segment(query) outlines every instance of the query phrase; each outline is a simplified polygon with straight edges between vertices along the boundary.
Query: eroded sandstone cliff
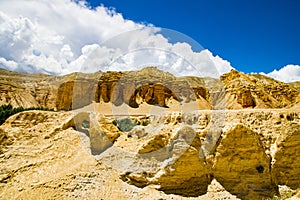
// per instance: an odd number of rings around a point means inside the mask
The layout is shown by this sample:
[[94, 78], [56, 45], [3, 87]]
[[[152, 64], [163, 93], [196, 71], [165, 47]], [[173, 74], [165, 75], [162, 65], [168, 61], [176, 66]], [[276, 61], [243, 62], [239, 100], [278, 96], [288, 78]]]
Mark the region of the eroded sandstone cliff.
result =
[[[228, 73], [221, 76], [221, 80], [223, 83], [226, 90], [226, 94], [232, 105], [229, 106], [229, 108], [238, 109], [251, 107], [252, 108], [281, 108], [286, 107], [298, 102], [300, 101], [299, 91], [295, 83], [289, 84], [284, 83], [259, 74], [251, 74], [247, 75], [243, 73], [233, 70]], [[239, 104], [234, 104], [235, 101]]]
[[179, 102], [183, 101], [187, 103], [193, 101], [199, 100], [206, 103], [205, 109], [210, 109], [209, 100], [209, 93], [204, 83], [198, 86], [189, 84], [188, 80], [177, 78], [169, 73], [163, 72], [153, 67], [149, 68], [146, 68], [139, 71], [127, 72], [111, 72], [103, 73], [99, 79], [78, 79], [64, 83], [59, 86], [56, 104], [58, 110], [70, 110], [85, 106], [93, 102], [111, 103], [117, 106], [119, 106], [124, 103], [131, 107], [136, 108], [144, 102], [150, 105], [155, 105], [163, 107], [167, 107], [171, 99]]
[[297, 107], [300, 101], [298, 82], [289, 84], [283, 83], [269, 78], [262, 75], [253, 74], [247, 75], [233, 70], [230, 72], [221, 76], [221, 80], [208, 78], [190, 77], [176, 77], [169, 73], [161, 71], [154, 67], [149, 67], [138, 71], [120, 72], [99, 72], [92, 74], [75, 73], [64, 76], [53, 76], [37, 74], [20, 73], [1, 70], [0, 81], [0, 90], [1, 94], [0, 105], [10, 103], [15, 107], [19, 106], [28, 107], [43, 107], [54, 108], [57, 110], [68, 110], [77, 109], [88, 105], [93, 102], [102, 103], [106, 103], [110, 102], [119, 107], [124, 103], [131, 107], [136, 108], [143, 103], [165, 107], [169, 107], [173, 102], [186, 103], [197, 101], [199, 109], [232, 109], [255, 108], [272, 108]]

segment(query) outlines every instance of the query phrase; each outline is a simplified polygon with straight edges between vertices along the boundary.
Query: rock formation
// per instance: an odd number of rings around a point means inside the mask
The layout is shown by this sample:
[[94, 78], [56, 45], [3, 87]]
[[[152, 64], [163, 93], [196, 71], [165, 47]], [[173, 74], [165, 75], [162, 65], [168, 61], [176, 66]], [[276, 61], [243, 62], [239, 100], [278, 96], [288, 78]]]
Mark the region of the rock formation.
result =
[[124, 103], [136, 109], [142, 103], [144, 102], [151, 105], [155, 105], [163, 107], [168, 107], [168, 100], [173, 99], [179, 101], [185, 100], [185, 102], [196, 101], [196, 99], [200, 99], [206, 103], [209, 99], [209, 93], [204, 85], [193, 87], [185, 80], [181, 80], [170, 74], [166, 75], [165, 73], [154, 68], [148, 68], [150, 69], [145, 69], [135, 72], [111, 72], [103, 73], [99, 79], [77, 79], [62, 83], [58, 89], [56, 104], [57, 110], [69, 110], [79, 108], [88, 105], [94, 101], [98, 103], [102, 102], [106, 103], [110, 102], [117, 106], [119, 106]]
[[58, 89], [56, 101], [56, 106], [57, 110], [71, 110], [83, 107], [90, 104], [94, 101], [95, 97], [95, 93], [96, 83], [94, 80], [84, 79], [77, 79], [75, 80], [62, 83]]
[[268, 108], [281, 108], [298, 104], [300, 100], [298, 82], [287, 84], [269, 78], [262, 75], [253, 74], [247, 75], [233, 70], [227, 74], [222, 75], [220, 80], [208, 78], [190, 77], [176, 77], [169, 73], [161, 71], [154, 67], [149, 67], [139, 71], [123, 72], [99, 72], [92, 74], [75, 73], [68, 75], [59, 77], [47, 75], [12, 72], [1, 69], [0, 82], [0, 90], [1, 94], [0, 104], [10, 103], [15, 107], [19, 106], [28, 107], [43, 107], [54, 108], [57, 110], [70, 110], [83, 107], [93, 102], [102, 102], [106, 103], [110, 102], [117, 106], [119, 106], [124, 103], [136, 109], [142, 102], [153, 105], [168, 107], [170, 101], [176, 101], [180, 103], [187, 103], [197, 101], [200, 109], [209, 109], [213, 108], [217, 109]]
[[[122, 72], [99, 72], [91, 74], [75, 73], [60, 77], [37, 74], [26, 74], [2, 70], [0, 77], [1, 104], [11, 103], [14, 107], [21, 106], [27, 107], [40, 106], [55, 108], [57, 112], [35, 111], [25, 111], [11, 116], [0, 127], [0, 199], [173, 199], [265, 199], [294, 197], [300, 198], [299, 141], [300, 116], [298, 107], [300, 98], [298, 83], [285, 84], [261, 75], [248, 75], [235, 71], [223, 75], [220, 80], [209, 78], [187, 77], [177, 77], [152, 67], [138, 71]], [[123, 109], [127, 112], [117, 112]]]
[[[197, 196], [205, 194], [213, 177], [229, 192], [242, 199], [266, 199], [278, 195], [278, 184], [287, 185], [293, 189], [299, 188], [297, 178], [299, 174], [296, 166], [299, 160], [295, 159], [283, 162], [291, 164], [283, 168], [278, 161], [272, 161], [279, 155], [282, 150], [274, 150], [275, 141], [282, 135], [288, 136], [291, 131], [298, 131], [294, 124], [299, 124], [300, 118], [295, 114], [288, 111], [271, 111], [262, 111], [234, 112], [227, 112], [223, 119], [214, 119], [220, 115], [215, 116], [208, 112], [195, 115], [195, 120], [189, 121], [187, 116], [183, 116], [179, 123], [176, 116], [159, 118], [165, 126], [156, 133], [150, 133], [157, 119], [153, 118], [148, 126], [143, 129], [143, 137], [135, 136], [138, 129], [134, 129], [126, 135], [116, 141], [115, 145], [122, 148], [124, 152], [117, 151], [113, 148], [108, 149], [101, 157], [104, 163], [116, 169], [121, 175], [122, 180], [142, 188], [151, 185], [157, 185], [158, 189], [168, 194], [178, 194], [182, 196]], [[223, 120], [219, 134], [213, 133], [215, 129], [219, 131], [218, 127], [210, 127], [213, 120]], [[282, 179], [277, 176], [279, 168], [286, 173], [292, 174]], [[294, 155], [298, 155], [299, 147], [287, 144], [287, 148], [293, 148]], [[119, 159], [127, 160], [129, 167], [120, 165]], [[125, 152], [132, 152], [133, 156], [123, 155]], [[276, 126], [286, 127], [284, 131]], [[277, 178], [285, 182], [276, 182]], [[274, 124], [273, 129], [268, 128]], [[112, 157], [118, 157], [115, 161]], [[187, 123], [192, 124], [192, 128]], [[208, 141], [211, 145], [206, 145]], [[135, 150], [131, 146], [136, 146]], [[212, 137], [216, 137], [215, 141]]]
[[[286, 185], [292, 188], [292, 189], [296, 189], [300, 187], [300, 182], [299, 184], [300, 176], [300, 169], [299, 165], [300, 161], [299, 153], [300, 147], [300, 123], [294, 123], [287, 129], [283, 130], [283, 134], [280, 136], [276, 142], [276, 150], [274, 158], [273, 170], [273, 174], [275, 182], [279, 185]], [[287, 115], [291, 118], [295, 117], [292, 115]], [[292, 120], [294, 119], [289, 119]]]
[[[95, 198], [95, 193], [106, 199], [121, 198], [147, 198], [146, 193], [156, 198], [173, 199], [188, 197], [208, 198], [214, 180], [225, 190], [239, 198], [244, 199], [260, 199], [271, 198], [278, 193], [278, 186], [285, 185], [296, 195], [299, 184], [300, 171], [298, 170], [299, 156], [299, 114], [290, 111], [272, 110], [254, 111], [228, 111], [219, 128], [212, 126], [212, 121], [221, 114], [214, 116], [212, 111], [207, 111], [189, 116], [182, 116], [179, 121], [178, 115], [162, 116], [152, 116], [148, 119], [138, 116], [130, 118], [136, 121], [134, 128], [126, 132], [120, 131], [114, 122], [114, 118], [90, 113], [28, 111], [17, 114], [11, 117], [0, 127], [1, 158], [0, 195], [9, 198], [22, 198], [29, 199], [36, 195], [40, 198], [47, 196], [54, 198], [62, 197], [66, 199], [81, 198]], [[215, 130], [220, 130], [220, 134], [210, 134]], [[212, 146], [206, 145], [208, 141], [212, 142]], [[217, 196], [218, 192], [216, 188], [213, 193]], [[157, 128], [157, 123], [161, 124], [162, 128]], [[234, 123], [234, 119], [241, 119]], [[276, 125], [283, 128], [276, 128]], [[274, 126], [272, 130], [268, 128]]]
[[[201, 154], [201, 144], [200, 137], [196, 136], [195, 132], [192, 128], [187, 126], [179, 130], [176, 137], [174, 139], [172, 144], [172, 150], [174, 155], [179, 157], [175, 161], [175, 162], [169, 165], [166, 171], [157, 181], [160, 186], [160, 190], [161, 190], [168, 194], [178, 194], [183, 196], [196, 197], [205, 194], [207, 191], [208, 186], [211, 181], [210, 172], [211, 166], [206, 162], [205, 158], [200, 156]], [[185, 147], [187, 144], [189, 147]], [[184, 149], [184, 152], [181, 150]]]
[[57, 87], [52, 84], [55, 82], [55, 77], [53, 76], [38, 74], [21, 73], [15, 72], [11, 72], [6, 70], [0, 69], [0, 94], [1, 92], [0, 101], [0, 105], [6, 104], [10, 104], [15, 107], [21, 106], [26, 108], [31, 107], [44, 107], [53, 108], [55, 107], [56, 91]]
[[[226, 92], [226, 97], [229, 103], [229, 108], [238, 109], [250, 107], [253, 108], [282, 108], [290, 105], [294, 103], [299, 101], [299, 91], [296, 86], [296, 84], [288, 84], [280, 82], [262, 75], [256, 74], [251, 74], [247, 75], [243, 73], [233, 70], [228, 73], [221, 76], [221, 80], [224, 85]], [[233, 102], [237, 102], [239, 104], [234, 104]]]
[[240, 124], [230, 130], [222, 134], [218, 145], [215, 151], [215, 159], [213, 167], [213, 176], [223, 185], [226, 190], [240, 198], [245, 199], [261, 199], [274, 196], [276, 189], [275, 185], [272, 181], [271, 176], [271, 158], [265, 153], [265, 149], [259, 138], [260, 136], [256, 133]]

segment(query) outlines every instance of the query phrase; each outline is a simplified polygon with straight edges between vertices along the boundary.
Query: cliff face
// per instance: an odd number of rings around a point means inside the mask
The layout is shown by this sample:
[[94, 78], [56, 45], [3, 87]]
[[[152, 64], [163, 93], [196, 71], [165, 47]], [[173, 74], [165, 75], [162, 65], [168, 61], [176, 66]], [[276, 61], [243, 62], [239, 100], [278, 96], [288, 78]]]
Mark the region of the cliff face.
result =
[[[82, 107], [91, 103], [94, 101], [98, 103], [107, 103], [109, 102], [117, 106], [119, 106], [124, 103], [133, 108], [138, 108], [143, 102], [151, 105], [155, 105], [163, 107], [168, 107], [169, 101], [173, 99], [178, 102], [183, 101], [187, 103], [199, 99], [207, 104], [206, 109], [211, 108], [208, 102], [209, 98], [209, 93], [205, 85], [200, 85], [192, 87], [189, 82], [183, 79], [179, 79], [170, 74], [160, 71], [155, 68], [147, 68], [142, 70], [134, 72], [111, 72], [103, 73], [101, 77], [97, 80], [87, 79], [77, 79], [73, 81], [64, 83], [58, 88], [57, 100], [56, 101], [56, 106], [58, 110], [70, 110], [73, 108], [77, 108]], [[72, 105], [72, 103], [77, 105]]]
[[70, 110], [80, 108], [87, 105], [91, 103], [95, 100], [96, 81], [87, 79], [75, 79], [77, 80], [73, 80], [62, 83], [57, 90], [56, 105], [57, 110]]
[[[178, 78], [168, 73], [160, 71], [153, 67], [149, 67], [139, 71], [131, 72], [109, 72], [105, 73], [97, 80], [86, 80], [76, 79], [74, 88], [74, 83], [62, 84], [58, 90], [56, 105], [57, 109], [70, 110], [72, 101], [79, 104], [75, 108], [87, 105], [93, 101], [98, 102], [112, 103], [117, 106], [119, 106], [124, 103], [136, 109], [142, 103], [164, 107], [168, 107], [170, 100], [185, 103], [196, 101], [201, 104], [200, 109], [232, 109], [255, 108], [281, 108], [288, 107], [299, 104], [300, 100], [299, 89], [297, 83], [286, 84], [269, 78], [262, 75], [247, 75], [233, 70], [227, 74], [221, 75], [221, 81], [207, 78], [187, 77]], [[74, 91], [77, 94], [75, 100], [72, 96]], [[83, 84], [84, 81], [90, 84]], [[65, 98], [69, 99], [64, 102]]]
[[293, 123], [289, 129], [283, 131], [285, 133], [280, 136], [276, 143], [277, 150], [274, 156], [274, 160], [275, 162], [273, 168], [274, 174], [273, 172], [275, 183], [282, 185], [287, 185], [292, 188], [296, 189], [300, 187], [299, 178], [300, 169], [299, 168], [300, 159], [299, 155], [300, 139], [300, 127], [299, 123]]
[[198, 109], [232, 109], [255, 108], [282, 108], [286, 107], [299, 106], [300, 99], [298, 83], [286, 84], [266, 77], [261, 75], [247, 75], [233, 70], [230, 73], [222, 75], [220, 80], [208, 78], [190, 77], [176, 77], [169, 73], [161, 71], [154, 67], [148, 67], [139, 71], [121, 72], [99, 72], [92, 74], [75, 73], [60, 77], [38, 74], [32, 74], [12, 72], [1, 70], [0, 81], [0, 94], [1, 92], [0, 104], [10, 103], [15, 107], [19, 106], [28, 107], [35, 107], [39, 106], [43, 107], [54, 108], [58, 110], [70, 110], [83, 107], [93, 102], [100, 103], [112, 103], [116, 106], [120, 106], [124, 103], [133, 108], [137, 108], [144, 103], [164, 107], [169, 107], [173, 102], [182, 103], [198, 102]]
[[[292, 84], [288, 84], [280, 82], [262, 75], [257, 74], [253, 74], [247, 75], [233, 70], [228, 73], [221, 76], [221, 80], [224, 85], [226, 91], [226, 95], [229, 100], [228, 102], [232, 104], [228, 106], [233, 109], [240, 108], [283, 108], [299, 102], [299, 91], [296, 83]], [[236, 102], [237, 104], [233, 103]]]
[[0, 69], [0, 94], [1, 92], [0, 101], [0, 105], [6, 104], [8, 103], [15, 107], [21, 106], [25, 107], [38, 107], [38, 106], [42, 107], [55, 108], [55, 102], [57, 90], [57, 86], [54, 85], [56, 77], [52, 76], [45, 75], [39, 74], [33, 74], [13, 72], [8, 71]]
[[215, 161], [212, 169], [214, 176], [230, 193], [238, 196], [243, 199], [259, 199], [264, 197], [272, 197], [276, 192], [276, 185], [272, 182], [271, 175], [271, 157], [266, 154], [265, 149], [260, 139], [260, 136], [255, 132], [240, 124], [230, 130], [222, 134], [219, 143], [215, 151]]

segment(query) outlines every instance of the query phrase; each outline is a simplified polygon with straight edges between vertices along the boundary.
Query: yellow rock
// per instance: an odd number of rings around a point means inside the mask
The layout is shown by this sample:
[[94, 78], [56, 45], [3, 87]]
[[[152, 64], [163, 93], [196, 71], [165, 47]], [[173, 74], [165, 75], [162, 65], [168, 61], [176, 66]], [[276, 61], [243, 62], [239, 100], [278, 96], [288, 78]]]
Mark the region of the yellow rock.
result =
[[259, 135], [241, 124], [238, 124], [231, 129], [224, 133], [222, 135], [215, 153], [216, 153], [213, 169], [213, 174], [214, 178], [221, 183], [226, 190], [240, 198], [245, 199], [262, 199], [267, 197], [271, 197], [275, 194], [276, 190], [275, 191], [276, 186], [272, 183], [270, 168], [271, 162], [271, 158], [265, 154], [265, 150], [262, 143], [260, 142]]

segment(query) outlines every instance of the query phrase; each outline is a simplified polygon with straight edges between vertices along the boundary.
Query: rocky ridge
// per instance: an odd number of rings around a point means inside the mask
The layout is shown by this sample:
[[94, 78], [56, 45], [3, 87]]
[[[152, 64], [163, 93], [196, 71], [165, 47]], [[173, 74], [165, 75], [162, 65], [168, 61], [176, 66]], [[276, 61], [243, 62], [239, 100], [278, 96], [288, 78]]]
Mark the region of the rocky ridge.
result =
[[77, 79], [63, 83], [58, 89], [56, 105], [59, 110], [69, 110], [82, 107], [94, 102], [101, 103], [99, 102], [110, 103], [119, 106], [124, 103], [135, 109], [144, 102], [151, 105], [155, 105], [163, 107], [168, 107], [168, 102], [173, 100], [181, 102], [182, 101], [188, 103], [191, 101], [196, 101], [196, 99], [200, 99], [206, 109], [211, 107], [208, 102], [209, 97], [209, 93], [203, 81], [201, 85], [194, 86], [192, 87], [186, 79], [177, 78], [171, 74], [163, 72], [153, 67], [146, 68], [139, 71], [121, 72], [109, 72], [103, 73], [99, 79]]
[[297, 87], [298, 83], [293, 83], [289, 84], [283, 83], [262, 75], [258, 74], [251, 74], [247, 75], [233, 70], [229, 73], [221, 76], [221, 80], [224, 85], [226, 92], [227, 98], [227, 102], [230, 102], [229, 108], [233, 109], [252, 108], [283, 108], [289, 106], [293, 104], [299, 103], [300, 98], [299, 93], [299, 87]]
[[63, 76], [44, 75], [13, 72], [1, 70], [0, 81], [0, 91], [1, 95], [0, 104], [10, 103], [15, 107], [19, 106], [28, 107], [44, 107], [53, 108], [57, 110], [70, 110], [80, 108], [93, 102], [102, 103], [112, 103], [118, 107], [124, 103], [131, 107], [136, 108], [143, 103], [165, 107], [169, 107], [172, 102], [185, 103], [197, 101], [199, 109], [232, 109], [255, 108], [278, 108], [291, 107], [299, 104], [300, 100], [298, 82], [287, 84], [274, 80], [262, 75], [253, 74], [247, 75], [233, 70], [227, 74], [222, 75], [220, 80], [210, 78], [188, 77], [176, 77], [169, 73], [161, 71], [154, 67], [149, 67], [138, 71], [118, 72], [99, 72], [92, 74], [73, 73], [69, 75]]

